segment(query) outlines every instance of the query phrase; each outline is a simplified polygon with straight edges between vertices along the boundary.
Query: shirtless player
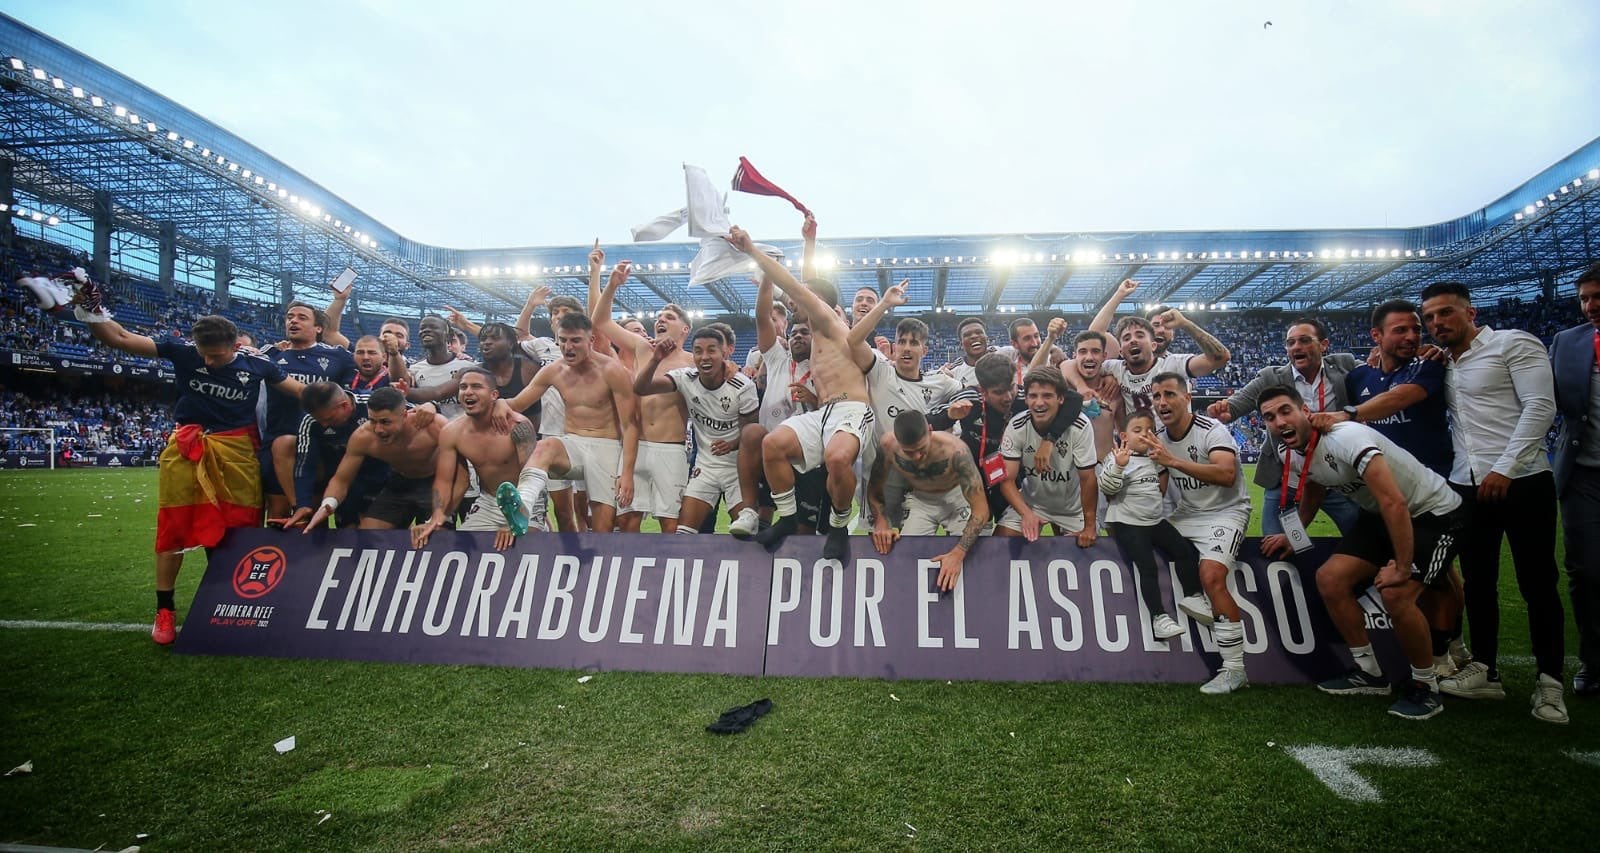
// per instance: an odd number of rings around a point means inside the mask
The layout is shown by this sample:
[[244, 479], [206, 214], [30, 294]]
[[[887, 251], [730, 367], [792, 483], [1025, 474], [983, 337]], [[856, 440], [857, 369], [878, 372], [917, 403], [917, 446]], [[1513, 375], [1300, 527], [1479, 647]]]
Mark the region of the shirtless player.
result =
[[596, 532], [611, 532], [619, 510], [628, 511], [635, 493], [634, 473], [639, 439], [637, 400], [632, 391], [632, 378], [619, 361], [592, 350], [592, 323], [586, 315], [574, 312], [563, 315], [556, 330], [562, 359], [543, 368], [526, 387], [508, 402], [512, 411], [520, 411], [539, 399], [549, 387], [558, 389], [565, 405], [565, 435], [541, 438], [519, 477], [518, 488], [524, 511], [530, 519], [544, 519], [547, 507], [549, 478], [584, 480], [590, 500], [590, 528]]
[[[643, 512], [649, 512], [657, 519], [664, 534], [677, 530], [680, 507], [690, 474], [685, 446], [688, 412], [683, 396], [675, 394], [657, 394], [639, 399], [641, 426], [638, 455], [635, 510], [622, 529], [636, 531]], [[591, 303], [590, 314], [597, 335], [603, 335], [616, 345], [622, 365], [632, 374], [642, 364], [652, 358], [652, 341], [628, 331], [611, 317], [615, 293], [631, 274], [631, 261], [623, 260], [614, 267], [605, 287]], [[670, 340], [673, 347], [660, 362], [652, 379], [663, 380], [670, 371], [694, 366], [694, 360], [682, 349], [688, 330], [681, 307], [669, 303], [658, 312], [655, 326], [656, 340]], [[591, 276], [597, 278], [605, 255], [598, 247], [590, 253]]]
[[793, 300], [797, 312], [809, 319], [813, 343], [810, 364], [821, 409], [789, 417], [763, 440], [763, 464], [781, 518], [755, 538], [770, 549], [776, 549], [799, 525], [795, 487], [796, 473], [808, 471], [823, 463], [827, 470], [827, 492], [833, 504], [823, 557], [842, 560], [848, 549], [848, 530], [857, 480], [853, 467], [864, 442], [871, 437], [872, 419], [864, 372], [872, 364], [873, 352], [865, 343], [850, 344], [847, 338], [849, 329], [838, 312], [836, 287], [820, 279], [805, 285], [797, 281], [781, 263], [755, 248], [748, 233], [735, 226], [726, 239], [736, 248], [750, 256], [773, 282]]
[[[436, 465], [439, 434], [445, 423], [437, 415], [425, 418], [406, 412], [404, 396], [397, 388], [385, 387], [373, 391], [367, 402], [369, 420], [353, 433], [337, 470], [324, 491], [324, 500], [306, 525], [305, 533], [321, 528], [346, 497], [365, 460], [370, 457], [390, 465], [391, 476], [360, 519], [360, 529], [392, 529], [404, 527], [428, 517], [431, 511], [431, 492]], [[454, 487], [464, 492], [465, 476]]]
[[[963, 530], [956, 545], [936, 558], [939, 562], [938, 586], [942, 592], [953, 589], [963, 567], [964, 558], [990, 519], [987, 492], [967, 446], [950, 432], [932, 431], [922, 411], [913, 409], [901, 412], [895, 419], [892, 430], [882, 437], [880, 451], [873, 462], [868, 491], [875, 517], [872, 539], [879, 553], [888, 554], [899, 535], [933, 535], [941, 525], [949, 532], [959, 524]], [[905, 498], [906, 518], [898, 533], [891, 529], [885, 497], [885, 488], [891, 464], [904, 478], [911, 489]]]
[[[494, 426], [494, 403], [500, 398], [494, 376], [484, 367], [470, 367], [458, 374], [458, 397], [465, 415], [448, 423], [440, 433], [432, 497], [432, 513], [427, 523], [412, 529], [413, 548], [425, 546], [430, 534], [446, 523], [449, 511], [456, 505], [451, 500], [456, 479], [465, 476], [463, 463], [469, 463], [477, 472], [483, 489], [457, 530], [495, 532], [495, 549], [504, 551], [532, 526], [544, 529], [546, 519], [523, 516], [515, 484], [538, 439], [533, 423], [519, 413], [512, 413], [509, 433]], [[498, 484], [494, 497], [490, 497], [490, 484]]]

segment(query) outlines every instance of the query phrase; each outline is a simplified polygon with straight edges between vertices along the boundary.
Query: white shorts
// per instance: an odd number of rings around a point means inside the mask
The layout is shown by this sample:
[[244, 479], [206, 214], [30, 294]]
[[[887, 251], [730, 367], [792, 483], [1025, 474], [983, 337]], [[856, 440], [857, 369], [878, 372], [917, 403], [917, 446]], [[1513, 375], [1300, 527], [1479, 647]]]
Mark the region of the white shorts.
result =
[[649, 513], [659, 518], [677, 518], [690, 471], [683, 443], [669, 443], [639, 441], [635, 471], [635, 497], [630, 509]]
[[1231, 567], [1237, 558], [1238, 552], [1244, 538], [1249, 518], [1248, 514], [1236, 515], [1221, 513], [1210, 513], [1204, 517], [1173, 515], [1168, 518], [1178, 532], [1193, 543], [1198, 550], [1200, 559], [1212, 561]]
[[[567, 452], [570, 464], [566, 477], [576, 485], [581, 484], [588, 493], [591, 502], [616, 507], [615, 486], [622, 453], [621, 442], [617, 439], [596, 438], [569, 434], [559, 437]], [[632, 511], [627, 507], [617, 507], [618, 511]]]
[[723, 456], [715, 456], [703, 447], [697, 458], [697, 463], [690, 473], [688, 484], [682, 495], [686, 498], [693, 498], [715, 508], [720, 500], [725, 500], [730, 510], [742, 501], [742, 491], [740, 487], [736, 458], [738, 452], [732, 452]]
[[864, 448], [871, 440], [873, 416], [871, 408], [865, 403], [856, 401], [842, 401], [825, 405], [821, 409], [792, 416], [781, 424], [797, 434], [803, 455], [803, 463], [793, 466], [802, 473], [815, 469], [823, 463], [824, 449], [835, 434], [842, 431], [855, 436]]
[[[574, 486], [570, 480], [559, 480], [551, 478], [548, 482], [547, 491], [552, 492], [568, 491]], [[540, 439], [549, 438], [560, 438], [564, 437], [564, 433], [546, 433], [542, 432], [538, 434]]]
[[[1033, 511], [1044, 522], [1053, 526], [1057, 535], [1079, 532], [1083, 529], [1084, 521], [1081, 509], [1076, 513], [1071, 515], [1056, 513], [1033, 507]], [[1022, 528], [1021, 513], [1008, 505], [997, 526], [1020, 532]]]
[[909, 491], [905, 496], [904, 503], [906, 511], [905, 520], [900, 526], [901, 535], [934, 535], [942, 525], [948, 533], [957, 534], [963, 531], [971, 515], [971, 507], [960, 487], [956, 486], [942, 494], [919, 491]]
[[509, 526], [495, 497], [486, 493], [480, 493], [469, 508], [463, 521], [455, 527], [459, 531], [481, 531], [494, 532]]

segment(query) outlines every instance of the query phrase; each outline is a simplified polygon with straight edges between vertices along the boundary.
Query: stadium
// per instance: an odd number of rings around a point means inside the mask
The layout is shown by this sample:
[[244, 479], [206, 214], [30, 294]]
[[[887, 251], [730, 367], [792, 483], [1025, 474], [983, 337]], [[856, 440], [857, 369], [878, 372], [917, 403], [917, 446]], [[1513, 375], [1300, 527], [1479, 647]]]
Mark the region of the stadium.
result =
[[[758, 646], [753, 670], [576, 656], [572, 666], [513, 663], [487, 655], [393, 658], [252, 649], [177, 655], [146, 641], [158, 458], [173, 429], [173, 365], [106, 346], [80, 321], [43, 312], [13, 278], [85, 268], [123, 328], [158, 341], [182, 340], [198, 317], [220, 314], [261, 345], [280, 340], [289, 302], [328, 303], [330, 282], [349, 268], [357, 280], [340, 326], [352, 342], [398, 317], [412, 324], [410, 359], [425, 356], [417, 323], [452, 306], [466, 327], [515, 322], [536, 287], [588, 304], [590, 245], [452, 248], [412, 240], [267, 152], [153, 89], [11, 17], [0, 16], [0, 253], [8, 278], [0, 310], [0, 652], [5, 671], [0, 762], [20, 769], [0, 782], [0, 849], [378, 848], [1127, 847], [1367, 848], [1412, 843], [1586, 849], [1600, 756], [1595, 699], [1567, 698], [1568, 726], [1530, 722], [1524, 700], [1537, 674], [1509, 549], [1499, 578], [1505, 702], [1452, 702], [1445, 717], [1417, 727], [1269, 678], [1239, 696], [1201, 697], [1185, 677], [1044, 677], [909, 665], [888, 675], [775, 668], [771, 651]], [[905, 304], [894, 313], [927, 323], [926, 371], [961, 359], [960, 320], [978, 316], [997, 345], [1021, 316], [1081, 331], [1127, 279], [1140, 283], [1125, 314], [1175, 307], [1232, 349], [1227, 365], [1192, 382], [1196, 410], [1226, 399], [1284, 357], [1274, 336], [1307, 315], [1326, 323], [1331, 350], [1368, 357], [1373, 306], [1448, 281], [1468, 284], [1479, 325], [1530, 332], [1545, 345], [1578, 321], [1579, 280], [1600, 256], [1600, 137], [1474, 210], [1435, 225], [1346, 229], [1113, 231], [817, 238], [815, 267], [842, 295], [905, 284]], [[756, 262], [727, 277], [690, 284], [698, 242], [607, 243], [608, 263], [629, 257], [634, 273], [616, 290], [613, 318], [653, 320], [669, 304], [695, 326], [723, 321], [738, 335], [727, 358], [742, 366], [759, 337]], [[720, 712], [769, 696], [773, 713], [735, 738], [705, 734]], [[178, 584], [180, 616], [206, 576], [233, 570], [191, 551]], [[1251, 472], [1268, 434], [1253, 414], [1226, 426]], [[798, 277], [806, 247], [794, 233], [759, 235]], [[1568, 669], [1577, 670], [1578, 631], [1569, 615], [1562, 625]], [[1541, 455], [1556, 451], [1559, 419], [1542, 439]], [[1337, 538], [1335, 525], [1319, 516], [1310, 534]], [[776, 583], [751, 607], [786, 601]]]

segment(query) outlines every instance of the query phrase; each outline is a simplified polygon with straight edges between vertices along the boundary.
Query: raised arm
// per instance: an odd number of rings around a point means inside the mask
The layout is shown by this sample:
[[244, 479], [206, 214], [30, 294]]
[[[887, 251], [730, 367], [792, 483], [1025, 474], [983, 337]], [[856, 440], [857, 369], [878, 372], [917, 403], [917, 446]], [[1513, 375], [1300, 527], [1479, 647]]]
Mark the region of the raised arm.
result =
[[795, 304], [812, 322], [814, 332], [828, 324], [844, 324], [834, 312], [834, 307], [827, 304], [807, 286], [796, 280], [784, 266], [756, 248], [748, 233], [735, 226], [726, 239], [737, 249], [749, 256], [756, 262], [765, 276], [769, 278], [793, 300]]
[[150, 358], [159, 358], [156, 343], [152, 338], [130, 332], [114, 320], [106, 319], [101, 321], [86, 323], [87, 328], [93, 337], [106, 346], [134, 355]]
[[380, 341], [385, 350], [387, 367], [391, 383], [403, 383], [409, 386], [412, 380], [407, 363], [394, 338], [389, 336], [383, 336]]
[[1068, 324], [1065, 318], [1058, 317], [1050, 320], [1047, 327], [1047, 336], [1044, 344], [1039, 347], [1028, 366], [1029, 371], [1049, 365], [1054, 347], [1054, 341], [1066, 332]]
[[877, 326], [891, 310], [906, 303], [905, 287], [909, 285], [909, 279], [903, 279], [886, 290], [879, 301], [863, 318], [850, 328], [846, 338], [848, 346], [853, 349], [859, 344], [864, 344], [872, 335]]
[[[605, 286], [591, 302], [590, 317], [596, 334], [602, 334], [620, 347], [627, 364], [630, 368], [648, 354], [644, 351], [651, 349], [651, 343], [631, 334], [611, 317], [616, 291], [631, 273], [631, 261], [623, 260], [616, 264]], [[591, 279], [598, 279], [598, 266], [591, 265]]]
[[817, 224], [813, 215], [807, 212], [802, 227], [803, 248], [802, 253], [802, 278], [808, 280], [816, 277], [815, 258]]
[[1112, 322], [1122, 301], [1133, 294], [1139, 285], [1129, 278], [1121, 282], [1091, 321], [1089, 330], [1103, 333], [1107, 335], [1105, 359], [1115, 358], [1120, 355], [1120, 347], [1110, 333]]
[[1188, 371], [1192, 376], [1197, 377], [1209, 375], [1226, 364], [1231, 358], [1231, 352], [1215, 337], [1174, 308], [1168, 310], [1161, 315], [1165, 328], [1186, 330], [1201, 349], [1201, 354], [1190, 358], [1188, 365]]
[[[591, 308], [596, 305], [601, 291], [600, 280], [605, 254], [597, 238], [588, 256], [587, 298], [584, 305]], [[591, 337], [592, 350], [611, 356], [612, 352], [611, 346], [612, 336], [604, 333], [597, 327]]]
[[481, 330], [481, 326], [470, 321], [457, 309], [446, 304], [444, 307], [448, 315], [447, 319], [450, 325], [474, 337], [478, 336]]
[[757, 340], [757, 353], [764, 353], [777, 344], [777, 331], [771, 315], [774, 303], [774, 285], [770, 277], [762, 274], [757, 290], [755, 323]]
[[674, 342], [667, 338], [656, 340], [650, 351], [649, 358], [643, 360], [633, 378], [632, 391], [639, 396], [646, 396], [669, 393], [677, 390], [674, 382], [666, 377], [656, 377], [655, 373], [662, 360], [677, 348]]
[[529, 294], [519, 315], [515, 327], [520, 342], [534, 337], [531, 332], [531, 324], [533, 315], [539, 307], [543, 306], [552, 293], [552, 289], [546, 285], [540, 285]]
[[325, 311], [326, 321], [323, 332], [322, 341], [331, 345], [343, 348], [350, 348], [352, 342], [340, 330], [342, 322], [342, 316], [354, 288], [353, 284], [342, 291], [334, 290], [333, 295]]

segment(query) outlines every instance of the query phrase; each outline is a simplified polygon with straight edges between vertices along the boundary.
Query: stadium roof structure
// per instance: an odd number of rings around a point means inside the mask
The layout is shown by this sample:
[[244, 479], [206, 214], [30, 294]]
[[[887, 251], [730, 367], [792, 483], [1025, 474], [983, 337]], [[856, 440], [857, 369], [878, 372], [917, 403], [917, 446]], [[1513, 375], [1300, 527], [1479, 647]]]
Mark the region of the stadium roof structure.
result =
[[[358, 306], [367, 311], [418, 312], [447, 302], [489, 317], [515, 315], [529, 290], [541, 284], [582, 297], [587, 246], [458, 249], [428, 245], [406, 238], [253, 145], [160, 94], [12, 18], [0, 16], [0, 190], [4, 211], [21, 232], [36, 225], [43, 239], [78, 245], [135, 274], [206, 287], [222, 284], [231, 294], [271, 302], [324, 293], [325, 284], [347, 265], [359, 271]], [[1556, 294], [1571, 288], [1579, 270], [1600, 255], [1600, 138], [1482, 208], [1447, 222], [1410, 228], [1198, 231], [1141, 231], [822, 239], [819, 266], [846, 293], [909, 279], [909, 308], [940, 312], [1093, 311], [1125, 277], [1143, 282], [1140, 299], [1206, 308], [1363, 309], [1390, 295], [1414, 295], [1429, 281], [1464, 280], [1481, 298]], [[618, 295], [619, 312], [648, 312], [668, 300], [711, 315], [749, 315], [755, 286], [739, 276], [692, 288], [686, 283], [695, 243], [638, 243], [627, 247], [638, 273]], [[798, 266], [798, 241], [756, 236], [785, 250], [788, 264]]]

